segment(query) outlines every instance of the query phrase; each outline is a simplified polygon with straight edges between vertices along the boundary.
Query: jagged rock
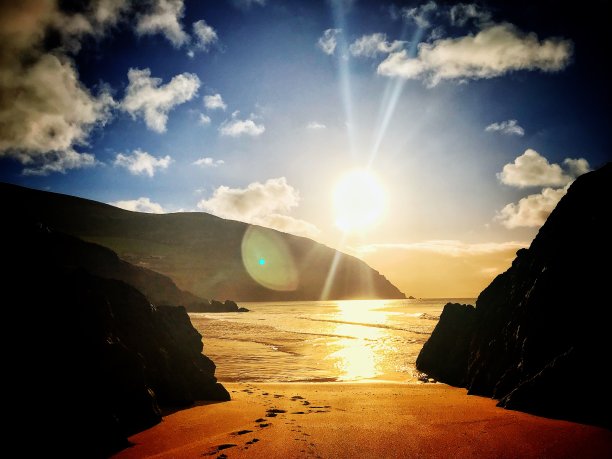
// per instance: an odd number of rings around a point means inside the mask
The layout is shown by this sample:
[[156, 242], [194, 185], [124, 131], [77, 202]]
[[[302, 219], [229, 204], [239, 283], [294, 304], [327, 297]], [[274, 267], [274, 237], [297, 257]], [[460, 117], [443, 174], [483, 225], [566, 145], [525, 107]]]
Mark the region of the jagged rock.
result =
[[[551, 214], [528, 249], [520, 249], [510, 268], [498, 277], [479, 295], [474, 312], [474, 322], [467, 349], [460, 346], [451, 360], [440, 353], [433, 355], [430, 343], [464, 341], [467, 330], [449, 322], [450, 316], [441, 315], [440, 322], [418, 357], [417, 369], [436, 375], [441, 381], [465, 386], [471, 394], [485, 395], [500, 399], [500, 405], [544, 415], [590, 422], [612, 426], [612, 404], [608, 395], [586, 386], [584, 373], [597, 375], [612, 355], [612, 342], [609, 338], [609, 325], [612, 319], [612, 312], [608, 305], [612, 252], [610, 219], [612, 206], [612, 163], [596, 171], [583, 175], [576, 180]], [[458, 363], [466, 361], [463, 377]]]
[[214, 299], [209, 301], [201, 301], [197, 303], [192, 304], [188, 307], [188, 311], [191, 312], [203, 313], [204, 312], [246, 312], [250, 311], [246, 308], [240, 307], [233, 301], [227, 300], [223, 303]]
[[12, 342], [5, 352], [11, 355], [4, 373], [17, 381], [15, 390], [22, 404], [19, 408], [35, 418], [48, 438], [44, 444], [47, 451], [67, 457], [103, 457], [127, 445], [127, 436], [160, 422], [162, 408], [185, 406], [197, 400], [229, 400], [229, 393], [215, 380], [215, 364], [202, 353], [202, 337], [192, 326], [184, 307], [154, 307], [143, 294], [124, 282], [94, 276], [80, 268], [60, 263], [57, 255], [57, 234], [42, 225], [14, 225], [10, 222], [2, 226], [2, 241], [10, 241], [3, 253], [7, 268], [3, 278], [4, 324], [12, 328]]
[[474, 325], [474, 306], [449, 303], [445, 306], [431, 337], [424, 345], [417, 359], [416, 365], [419, 370], [436, 379], [444, 381], [451, 385], [462, 386], [465, 382], [468, 352]]

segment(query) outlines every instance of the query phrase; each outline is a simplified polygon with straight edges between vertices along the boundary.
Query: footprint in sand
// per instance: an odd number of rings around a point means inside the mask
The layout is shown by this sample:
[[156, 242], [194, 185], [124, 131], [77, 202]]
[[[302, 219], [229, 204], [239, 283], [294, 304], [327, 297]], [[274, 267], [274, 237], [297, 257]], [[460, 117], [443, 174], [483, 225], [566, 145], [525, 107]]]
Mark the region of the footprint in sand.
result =
[[[211, 456], [216, 454], [223, 450], [230, 448], [236, 447], [238, 445], [234, 444], [222, 444], [217, 446], [212, 450], [202, 455], [206, 455]], [[221, 455], [217, 457], [217, 459], [223, 457], [228, 457], [224, 454], [221, 454]]]
[[303, 400], [303, 397], [302, 397], [298, 395], [291, 397], [292, 400]]
[[254, 431], [250, 430], [248, 430], [244, 429], [246, 430], [242, 430], [235, 432], [234, 431], [231, 435], [235, 436], [244, 435], [248, 433], [252, 433]]
[[266, 414], [266, 417], [275, 417], [278, 415], [276, 414], [286, 413], [287, 411], [282, 409], [272, 408], [270, 410], [269, 408]]
[[254, 421], [256, 423], [260, 423], [265, 421], [265, 419], [263, 418], [259, 418]]

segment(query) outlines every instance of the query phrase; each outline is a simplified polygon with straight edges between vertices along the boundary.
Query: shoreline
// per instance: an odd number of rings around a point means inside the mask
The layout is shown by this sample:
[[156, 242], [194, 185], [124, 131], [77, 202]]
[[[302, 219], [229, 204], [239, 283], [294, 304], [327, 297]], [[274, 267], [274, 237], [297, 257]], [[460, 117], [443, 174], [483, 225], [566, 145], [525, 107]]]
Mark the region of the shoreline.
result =
[[326, 383], [223, 383], [233, 397], [230, 402], [204, 403], [166, 415], [160, 424], [129, 438], [133, 445], [112, 456], [119, 459], [148, 457], [275, 458], [316, 458], [459, 457], [604, 457], [612, 453], [612, 432], [599, 427], [539, 417], [524, 413], [497, 408], [495, 400], [465, 394], [467, 390], [440, 384], [429, 384], [359, 381]]

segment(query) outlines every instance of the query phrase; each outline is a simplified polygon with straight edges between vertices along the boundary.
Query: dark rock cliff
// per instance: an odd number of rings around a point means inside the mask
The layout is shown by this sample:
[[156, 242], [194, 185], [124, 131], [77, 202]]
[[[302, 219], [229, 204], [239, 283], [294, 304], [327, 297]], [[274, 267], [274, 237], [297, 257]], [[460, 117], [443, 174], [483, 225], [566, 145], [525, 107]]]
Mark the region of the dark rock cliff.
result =
[[608, 395], [593, 388], [612, 354], [612, 341], [608, 336], [612, 316], [609, 285], [612, 278], [611, 259], [612, 163], [578, 178], [551, 214], [528, 249], [519, 250], [510, 269], [496, 278], [478, 297], [475, 310], [469, 306], [447, 305], [430, 339], [424, 346], [417, 360], [418, 369], [441, 381], [468, 388], [469, 393], [494, 397], [500, 400], [499, 406], [532, 412], [538, 414], [612, 426], [612, 404]]
[[24, 419], [14, 424], [23, 427], [40, 425], [34, 434], [41, 439], [41, 444], [25, 445], [26, 449], [43, 446], [46, 453], [59, 453], [64, 457], [102, 457], [127, 445], [127, 436], [161, 422], [161, 409], [187, 406], [198, 400], [229, 400], [229, 393], [215, 380], [215, 364], [203, 354], [201, 336], [192, 326], [184, 307], [155, 306], [140, 292], [124, 282], [98, 277], [65, 262], [65, 258], [57, 256], [58, 249], [65, 246], [64, 237], [40, 225], [4, 225], [1, 232], [4, 248], [5, 273], [3, 279], [4, 326], [11, 328], [12, 339], [4, 350], [8, 361], [4, 369], [13, 399], [20, 403], [15, 412], [23, 413]]
[[[152, 302], [157, 305], [177, 305], [184, 306], [189, 312], [239, 312], [239, 307], [232, 301], [221, 302], [204, 300], [186, 291], [179, 289], [172, 280], [168, 277], [146, 268], [137, 266], [120, 259], [116, 253], [105, 247], [59, 232], [47, 227], [44, 231], [46, 257], [54, 263], [68, 268], [75, 269], [81, 268], [92, 274], [103, 278], [120, 280], [134, 287], [141, 292]], [[41, 229], [45, 227], [44, 223], [39, 223]], [[39, 237], [44, 236], [42, 231]]]

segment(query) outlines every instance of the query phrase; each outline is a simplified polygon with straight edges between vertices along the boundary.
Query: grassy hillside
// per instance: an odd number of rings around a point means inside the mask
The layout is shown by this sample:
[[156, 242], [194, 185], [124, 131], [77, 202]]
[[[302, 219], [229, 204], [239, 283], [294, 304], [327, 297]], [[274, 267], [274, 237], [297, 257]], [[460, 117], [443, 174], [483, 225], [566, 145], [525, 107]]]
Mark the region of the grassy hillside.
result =
[[[0, 193], [8, 217], [28, 217], [64, 232], [110, 248], [126, 261], [169, 276], [179, 287], [203, 298], [233, 299], [239, 301], [320, 300], [332, 263], [336, 257], [335, 277], [328, 287], [327, 299], [372, 298], [404, 298], [403, 294], [383, 276], [360, 260], [308, 239], [217, 217], [204, 213], [179, 213], [159, 215], [125, 211], [99, 202], [0, 183]], [[256, 282], [245, 267], [245, 261], [252, 271], [260, 269], [264, 276], [264, 282]]]

